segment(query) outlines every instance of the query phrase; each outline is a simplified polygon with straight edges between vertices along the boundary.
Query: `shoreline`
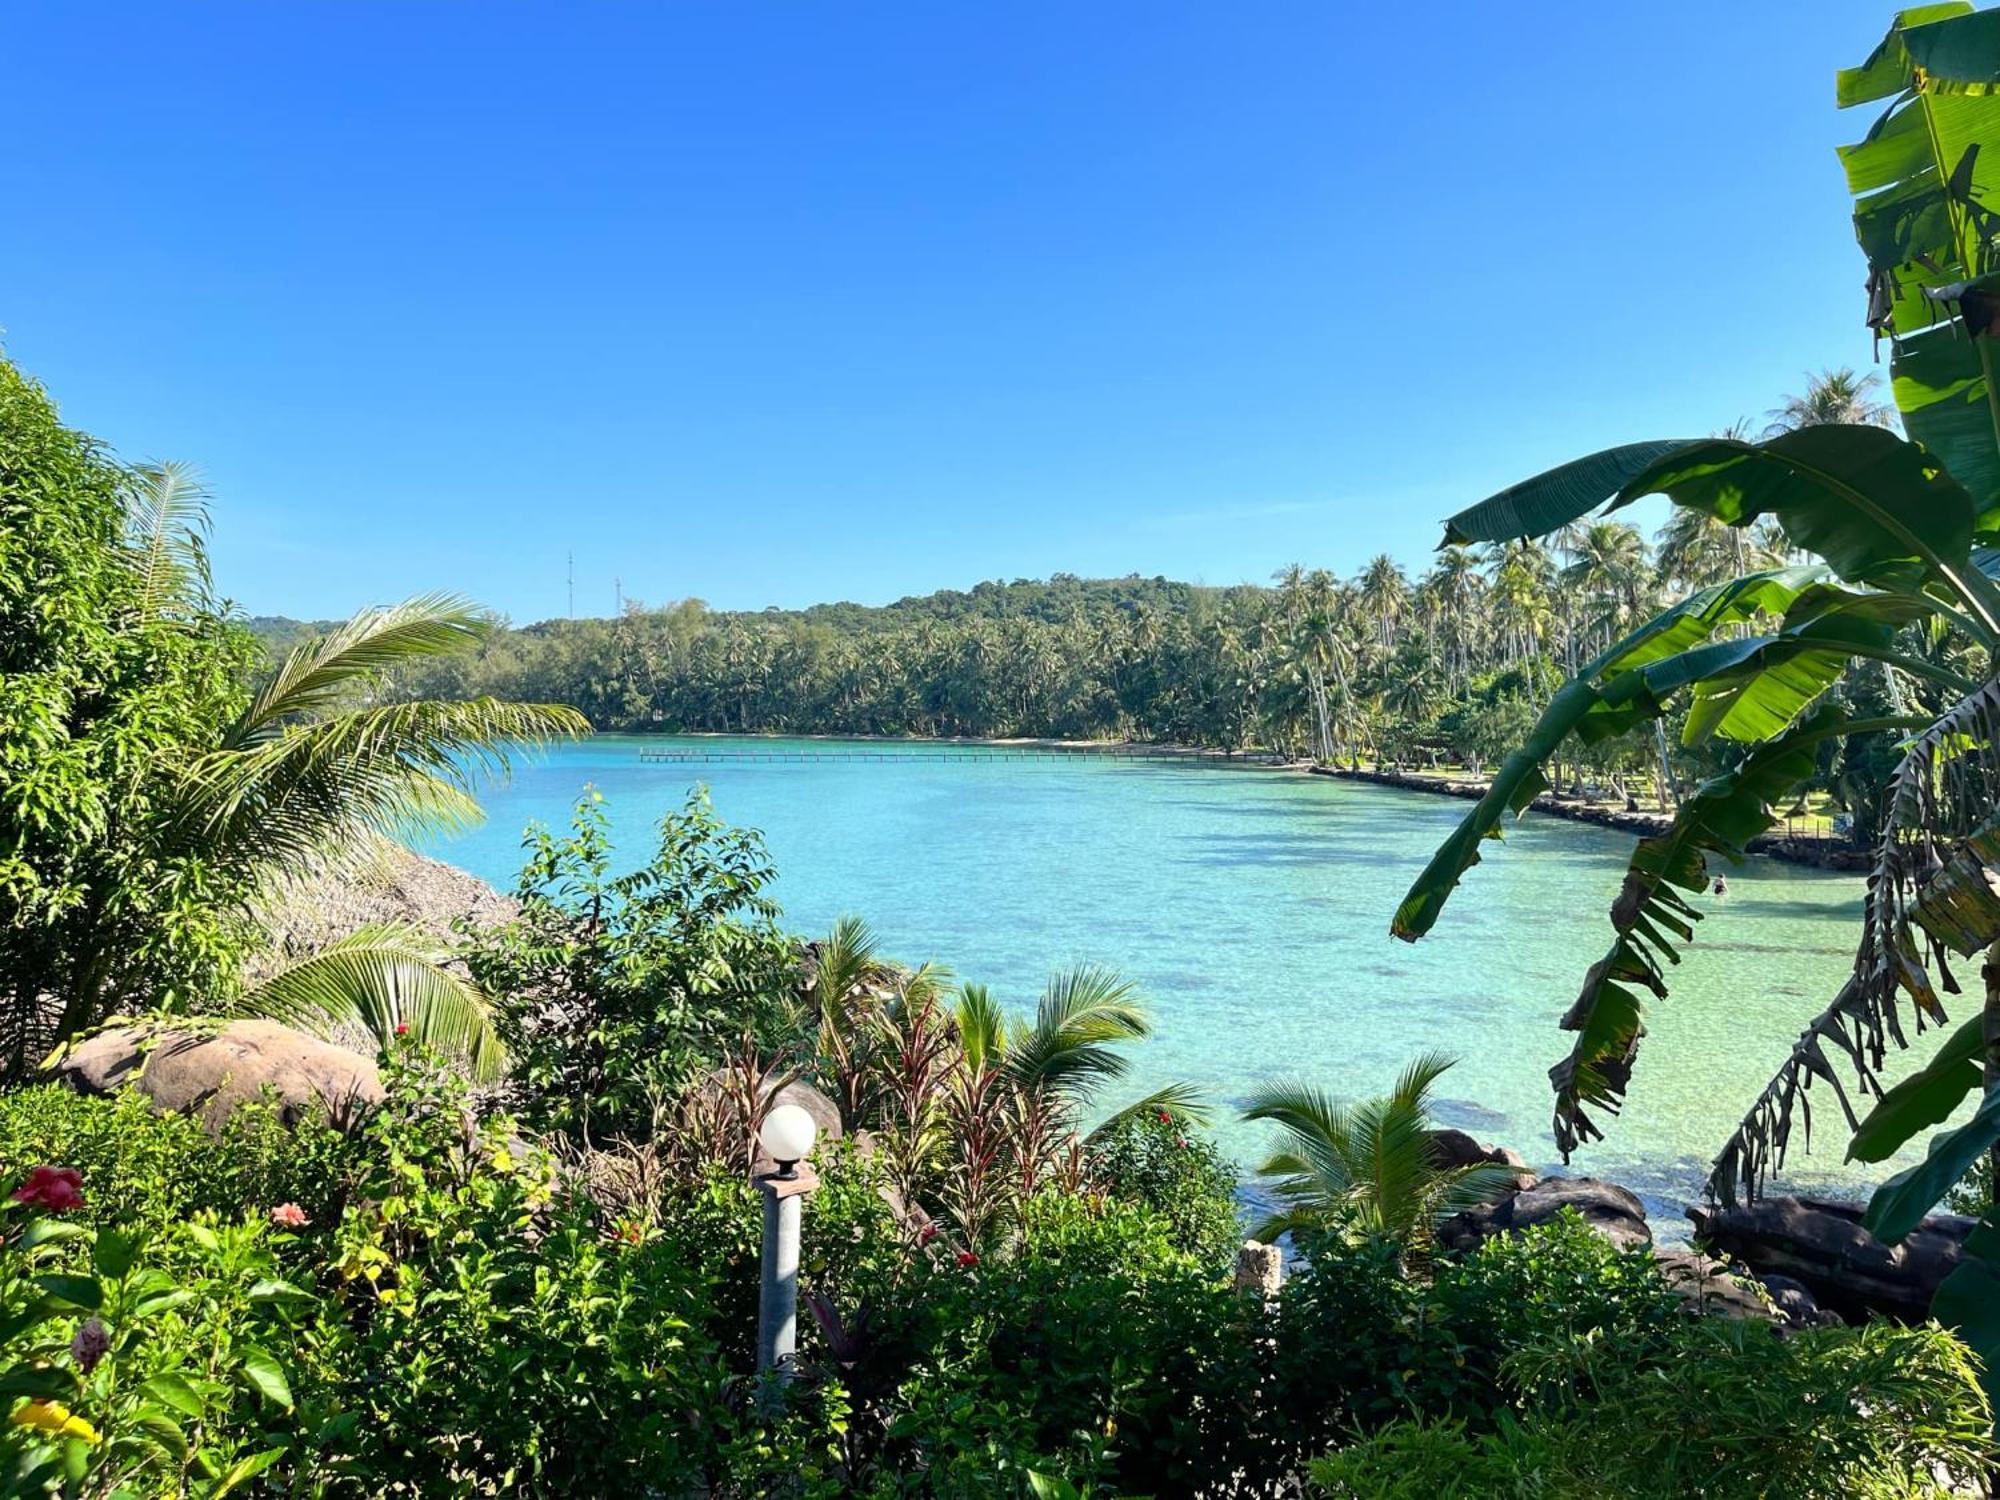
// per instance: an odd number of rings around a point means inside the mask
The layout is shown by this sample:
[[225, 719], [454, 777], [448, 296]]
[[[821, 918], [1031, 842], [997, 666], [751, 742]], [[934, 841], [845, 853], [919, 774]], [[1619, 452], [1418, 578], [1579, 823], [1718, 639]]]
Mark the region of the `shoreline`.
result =
[[[1750, 841], [1745, 852], [1800, 866], [1850, 874], [1866, 872], [1872, 863], [1869, 851], [1836, 839], [1789, 835], [1772, 831]], [[1563, 798], [1544, 791], [1529, 804], [1530, 811], [1647, 837], [1664, 832], [1673, 822], [1671, 815], [1655, 812], [1632, 812]], [[1484, 796], [1490, 783], [1482, 779], [1443, 779], [1403, 772], [1357, 768], [1312, 766], [1310, 773], [1472, 801]]]

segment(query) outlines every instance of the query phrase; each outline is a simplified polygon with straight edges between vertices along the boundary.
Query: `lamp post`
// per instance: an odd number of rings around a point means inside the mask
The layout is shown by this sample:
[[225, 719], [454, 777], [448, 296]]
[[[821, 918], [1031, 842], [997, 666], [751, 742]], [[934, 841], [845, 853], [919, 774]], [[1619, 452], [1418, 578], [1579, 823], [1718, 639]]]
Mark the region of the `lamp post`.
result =
[[814, 1142], [817, 1128], [809, 1112], [797, 1105], [781, 1104], [769, 1111], [758, 1131], [759, 1142], [776, 1164], [776, 1170], [755, 1179], [765, 1198], [758, 1336], [758, 1374], [773, 1383], [768, 1398], [776, 1402], [795, 1369], [797, 1284], [800, 1249], [801, 1208], [804, 1197], [818, 1185], [811, 1167], [802, 1165]]

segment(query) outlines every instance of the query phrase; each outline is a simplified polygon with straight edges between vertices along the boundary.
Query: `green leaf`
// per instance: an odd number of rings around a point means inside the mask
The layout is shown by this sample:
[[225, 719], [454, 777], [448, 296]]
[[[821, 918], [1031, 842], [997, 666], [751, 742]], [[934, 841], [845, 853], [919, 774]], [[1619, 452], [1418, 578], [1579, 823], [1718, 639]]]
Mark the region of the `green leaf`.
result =
[[1623, 445], [1565, 463], [1501, 491], [1448, 519], [1443, 545], [1509, 541], [1544, 536], [1584, 516], [1616, 495], [1635, 476], [1644, 472], [1662, 458], [1689, 445], [1689, 440], [1653, 440]]
[[88, 1311], [96, 1311], [102, 1306], [103, 1296], [102, 1284], [95, 1278], [65, 1274], [43, 1274], [32, 1279], [54, 1301]]
[[1794, 545], [1821, 556], [1839, 576], [1851, 582], [1912, 591], [1932, 577], [1956, 577], [1966, 571], [1975, 511], [1969, 495], [1918, 446], [1880, 427], [1835, 425], [1802, 428], [1759, 444], [1719, 437], [1682, 446], [1633, 478], [1620, 491], [1614, 505], [1624, 505], [1656, 492], [1732, 525], [1745, 525], [1764, 515], [1775, 516]]
[[1933, 1295], [1932, 1314], [1941, 1323], [1953, 1329], [1981, 1359], [1981, 1380], [1992, 1403], [2000, 1393], [2000, 1230], [1990, 1209], [1968, 1236], [1960, 1262], [1945, 1278]]
[[264, 1472], [285, 1455], [288, 1450], [282, 1446], [262, 1451], [238, 1461], [228, 1472], [214, 1493], [218, 1497], [228, 1494], [249, 1480]]
[[1925, 1159], [1888, 1180], [1873, 1195], [1862, 1225], [1881, 1242], [1895, 1245], [1908, 1235], [1983, 1154], [2000, 1138], [2000, 1088], [1987, 1093], [1972, 1118], [1959, 1127], [1936, 1134], [1929, 1143]]
[[[130, 1420], [144, 1431], [147, 1437], [177, 1462], [185, 1460], [188, 1450], [187, 1438], [177, 1423], [156, 1407], [143, 1407], [131, 1414]], [[190, 1415], [199, 1416], [199, 1411]]]
[[251, 1302], [262, 1302], [310, 1298], [312, 1294], [290, 1282], [279, 1279], [261, 1279], [252, 1286], [248, 1295]]
[[144, 1242], [141, 1235], [122, 1233], [108, 1228], [99, 1230], [93, 1248], [93, 1264], [101, 1276], [115, 1280], [123, 1277], [133, 1264]]
[[204, 1414], [205, 1403], [201, 1395], [186, 1377], [176, 1372], [169, 1371], [153, 1375], [141, 1384], [140, 1390], [152, 1399], [188, 1417], [198, 1419]]
[[27, 1397], [31, 1399], [68, 1399], [74, 1396], [79, 1384], [74, 1372], [66, 1367], [33, 1366], [24, 1364], [15, 1366], [0, 1374], [0, 1405], [16, 1397]]
[[1927, 1065], [1884, 1092], [1858, 1128], [1848, 1148], [1847, 1159], [1870, 1162], [1884, 1161], [1921, 1131], [1946, 1121], [1967, 1096], [1982, 1088], [1982, 1017], [1975, 1015], [1951, 1032]]
[[1912, 69], [1903, 34], [1905, 29], [1948, 17], [1966, 14], [1974, 9], [1969, 0], [1948, 0], [1944, 2], [1911, 7], [1898, 13], [1888, 35], [1860, 67], [1841, 70], [1837, 76], [1837, 104], [1843, 108], [1886, 98], [1902, 91], [1908, 85]]
[[246, 1380], [264, 1399], [287, 1410], [291, 1409], [293, 1403], [288, 1381], [281, 1365], [271, 1353], [257, 1346], [243, 1347], [240, 1356], [240, 1371]]
[[2000, 88], [2000, 11], [1988, 10], [1960, 14], [1917, 26], [1906, 16], [1903, 42], [1910, 60], [1924, 75], [1925, 90], [1948, 95], [1987, 95]]
[[89, 1237], [91, 1231], [79, 1224], [44, 1217], [34, 1221], [23, 1232], [17, 1247], [22, 1251], [32, 1251], [47, 1245]]

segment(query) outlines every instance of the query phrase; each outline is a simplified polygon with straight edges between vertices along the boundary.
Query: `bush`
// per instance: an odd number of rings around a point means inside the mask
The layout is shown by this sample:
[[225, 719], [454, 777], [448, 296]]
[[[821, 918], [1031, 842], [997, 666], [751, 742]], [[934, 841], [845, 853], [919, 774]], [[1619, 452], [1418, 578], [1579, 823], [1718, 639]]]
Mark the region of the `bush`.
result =
[[232, 1219], [247, 1211], [260, 1215], [281, 1203], [299, 1203], [317, 1223], [337, 1219], [348, 1171], [349, 1145], [333, 1128], [318, 1122], [287, 1128], [271, 1101], [255, 1102], [237, 1109], [218, 1134], [185, 1115], [157, 1113], [144, 1095], [129, 1089], [109, 1098], [85, 1096], [59, 1085], [43, 1085], [0, 1094], [0, 1184], [12, 1185], [39, 1164], [76, 1168], [89, 1184], [77, 1222], [150, 1231], [162, 1230], [204, 1211]]
[[1115, 1199], [1148, 1208], [1166, 1220], [1174, 1245], [1218, 1273], [1231, 1266], [1243, 1235], [1236, 1199], [1236, 1169], [1213, 1142], [1195, 1133], [1192, 1123], [1161, 1111], [1126, 1115], [1090, 1140], [1090, 1164], [1093, 1180]]
[[[1313, 1479], [1327, 1494], [1356, 1500], [1501, 1495], [1662, 1498], [1699, 1494], [1717, 1500], [1759, 1500], [1776, 1494], [1801, 1500], [1947, 1495], [1980, 1474], [1990, 1455], [1990, 1415], [1966, 1348], [1944, 1330], [1873, 1324], [1861, 1329], [1817, 1329], [1782, 1338], [1766, 1324], [1706, 1319], [1683, 1322], [1644, 1358], [1602, 1339], [1533, 1347], [1521, 1352], [1542, 1391], [1518, 1421], [1504, 1417], [1490, 1435], [1455, 1421], [1402, 1420], [1312, 1466]], [[1576, 1380], [1566, 1388], [1547, 1378], [1560, 1369]]]

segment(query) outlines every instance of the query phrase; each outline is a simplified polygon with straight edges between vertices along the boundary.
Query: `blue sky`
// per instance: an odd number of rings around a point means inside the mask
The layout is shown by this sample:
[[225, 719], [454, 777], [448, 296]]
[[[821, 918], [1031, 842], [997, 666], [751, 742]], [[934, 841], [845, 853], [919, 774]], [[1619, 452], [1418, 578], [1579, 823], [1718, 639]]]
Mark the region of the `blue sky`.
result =
[[890, 598], [997, 577], [1144, 572], [1222, 583], [1262, 579], [1290, 560], [1351, 571], [1379, 549], [1421, 562], [1448, 511], [1547, 464], [1617, 440], [1698, 434], [1769, 408], [1811, 368], [1870, 359], [1836, 145], [1867, 127], [1832, 108], [1832, 73], [1874, 46], [1890, 7], [1829, 0], [1742, 3], [1359, 6], [1318, 3], [694, 4], [259, 3], [13, 6], [0, 74], [12, 127], [0, 174], [0, 334], [9, 353], [123, 456], [196, 461], [216, 494], [218, 579], [250, 611], [324, 617], [433, 586], [457, 587], [523, 621], [565, 612], [565, 556], [574, 552], [578, 614], [694, 594], [726, 607]]

